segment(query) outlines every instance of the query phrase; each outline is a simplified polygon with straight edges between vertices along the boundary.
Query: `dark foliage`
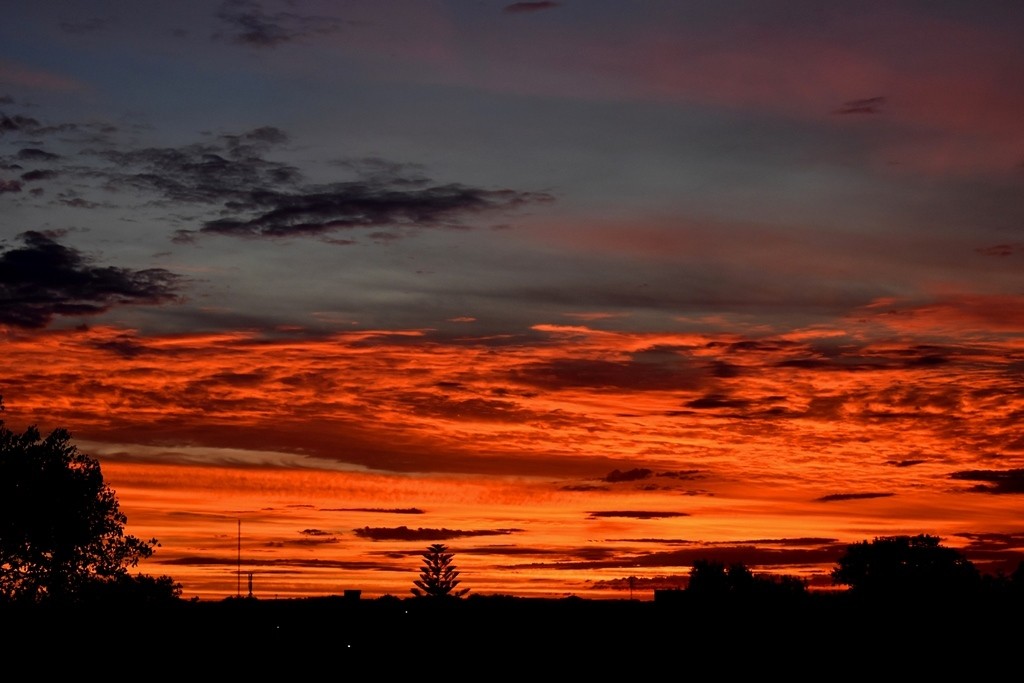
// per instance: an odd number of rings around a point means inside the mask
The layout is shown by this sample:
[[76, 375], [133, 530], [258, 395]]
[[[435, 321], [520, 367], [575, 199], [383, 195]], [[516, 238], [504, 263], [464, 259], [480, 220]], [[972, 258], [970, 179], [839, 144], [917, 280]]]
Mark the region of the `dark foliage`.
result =
[[687, 590], [690, 594], [704, 597], [725, 596], [755, 597], [774, 596], [799, 596], [806, 592], [806, 583], [797, 577], [789, 576], [757, 576], [747, 567], [741, 563], [735, 563], [728, 566], [720, 562], [712, 560], [696, 560], [691, 568]]
[[967, 593], [978, 591], [982, 584], [981, 575], [973, 564], [957, 550], [942, 546], [938, 537], [922, 534], [914, 536], [900, 536], [878, 537], [870, 542], [865, 541], [848, 546], [845, 555], [840, 558], [832, 573], [833, 583], [848, 586], [852, 592], [865, 596], [888, 597], [923, 597], [942, 594]]
[[34, 425], [20, 434], [10, 430], [0, 420], [0, 603], [104, 603], [127, 601], [164, 601], [178, 599], [181, 588], [168, 577], [132, 576], [128, 570], [152, 555], [157, 539], [143, 540], [124, 533], [126, 517], [120, 510], [114, 491], [105, 484], [98, 461], [77, 450], [67, 430], [56, 429], [43, 439]]

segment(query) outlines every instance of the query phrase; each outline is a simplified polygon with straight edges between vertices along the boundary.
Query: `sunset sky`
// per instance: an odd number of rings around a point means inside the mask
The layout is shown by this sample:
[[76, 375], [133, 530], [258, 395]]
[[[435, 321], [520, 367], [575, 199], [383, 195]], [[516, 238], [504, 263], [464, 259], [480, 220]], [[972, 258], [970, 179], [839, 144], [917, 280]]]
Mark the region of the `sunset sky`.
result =
[[935, 534], [986, 572], [1011, 571], [1024, 556], [1024, 11], [1017, 0], [832, 2], [725, 0], [535, 2], [258, 0], [153, 1], [5, 2], [0, 32], [0, 384], [7, 427], [67, 428], [80, 450], [98, 459], [135, 536], [161, 541], [140, 571], [175, 577], [187, 598], [219, 599], [252, 589], [257, 597], [341, 594], [408, 596], [427, 545], [446, 543], [470, 592], [557, 597], [652, 597], [655, 588], [683, 585], [694, 559], [715, 559], [830, 586], [829, 572], [850, 543], [896, 534]]

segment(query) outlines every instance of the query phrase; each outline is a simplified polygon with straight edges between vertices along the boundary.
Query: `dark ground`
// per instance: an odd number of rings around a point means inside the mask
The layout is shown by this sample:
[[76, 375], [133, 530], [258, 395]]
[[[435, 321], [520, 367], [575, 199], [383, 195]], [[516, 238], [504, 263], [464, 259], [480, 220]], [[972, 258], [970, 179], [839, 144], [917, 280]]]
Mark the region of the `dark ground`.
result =
[[341, 678], [346, 671], [365, 681], [372, 672], [383, 678], [408, 675], [427, 681], [506, 679], [523, 675], [596, 676], [601, 680], [628, 675], [632, 679], [713, 677], [727, 680], [772, 674], [799, 680], [846, 681], [853, 677], [926, 679], [1012, 675], [1024, 650], [1024, 616], [1017, 604], [863, 603], [818, 599], [733, 603], [721, 600], [695, 601], [676, 594], [671, 601], [521, 599], [484, 595], [439, 602], [423, 599], [359, 599], [336, 597], [293, 600], [228, 599], [222, 602], [184, 602], [178, 606], [94, 610], [0, 609], [0, 645], [6, 667], [24, 674], [65, 675], [93, 671], [104, 678], [229, 677], [255, 680]]

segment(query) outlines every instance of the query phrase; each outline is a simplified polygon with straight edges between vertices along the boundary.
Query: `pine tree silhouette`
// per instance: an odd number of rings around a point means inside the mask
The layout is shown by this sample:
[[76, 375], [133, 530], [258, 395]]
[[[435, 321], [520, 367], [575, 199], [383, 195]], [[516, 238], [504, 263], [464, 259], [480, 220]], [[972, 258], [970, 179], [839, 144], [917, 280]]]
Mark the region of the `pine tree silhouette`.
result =
[[414, 581], [414, 587], [410, 590], [416, 597], [432, 597], [436, 598], [453, 597], [463, 597], [470, 589], [456, 589], [460, 582], [458, 579], [459, 573], [452, 561], [454, 556], [445, 544], [433, 544], [422, 554], [423, 562], [419, 578]]

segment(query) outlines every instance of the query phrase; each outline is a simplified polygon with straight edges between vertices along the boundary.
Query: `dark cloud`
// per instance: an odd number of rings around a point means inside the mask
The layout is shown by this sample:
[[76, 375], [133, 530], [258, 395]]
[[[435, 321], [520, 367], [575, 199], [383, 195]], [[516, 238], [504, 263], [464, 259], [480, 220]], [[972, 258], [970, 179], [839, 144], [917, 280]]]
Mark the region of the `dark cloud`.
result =
[[549, 389], [565, 387], [600, 387], [642, 390], [694, 389], [700, 384], [703, 374], [700, 370], [678, 359], [659, 363], [633, 360], [617, 361], [582, 359], [563, 359], [547, 362], [528, 364], [511, 371], [510, 376], [515, 381]]
[[[405, 228], [464, 228], [467, 218], [481, 214], [513, 210], [527, 204], [554, 200], [548, 193], [435, 182], [424, 175], [422, 167], [372, 157], [333, 161], [333, 165], [357, 176], [328, 183], [308, 184], [297, 167], [268, 158], [268, 153], [290, 141], [287, 134], [277, 127], [263, 126], [238, 134], [214, 134], [201, 142], [177, 147], [117, 148], [107, 136], [114, 130], [65, 124], [45, 127], [29, 117], [0, 117], [0, 131], [19, 131], [42, 135], [60, 131], [75, 131], [86, 136], [73, 141], [81, 145], [80, 154], [109, 163], [106, 167], [64, 164], [60, 169], [28, 170], [21, 179], [0, 180], [0, 192], [21, 193], [25, 181], [38, 181], [63, 175], [103, 181], [112, 198], [124, 193], [125, 188], [141, 190], [152, 198], [151, 204], [162, 207], [185, 203], [214, 206], [215, 214], [206, 216], [197, 230], [179, 229], [172, 239], [180, 244], [194, 242], [201, 233], [251, 238], [277, 238], [314, 236], [340, 244], [351, 244], [353, 240], [337, 240], [331, 232], [365, 228], [365, 235], [376, 241], [390, 241], [406, 236]], [[19, 161], [52, 162], [64, 158], [36, 146], [21, 148], [15, 155]], [[78, 208], [95, 208], [104, 205], [70, 191], [60, 194], [58, 202]]]
[[777, 548], [749, 545], [719, 546], [708, 546], [654, 553], [635, 559], [640, 566], [671, 566], [676, 565], [691, 566], [695, 560], [705, 560], [719, 562], [726, 565], [741, 563], [750, 567], [791, 566], [796, 565], [833, 564], [845, 553], [845, 545], [825, 543], [818, 547]]
[[867, 499], [886, 497], [890, 497], [894, 495], [893, 493], [875, 492], [868, 492], [866, 493], [853, 493], [829, 494], [816, 498], [814, 502], [829, 502], [846, 500]]
[[424, 510], [417, 508], [323, 508], [322, 511], [351, 512], [359, 512], [393, 514], [425, 514]]
[[536, 1], [532, 2], [516, 2], [505, 6], [503, 11], [507, 13], [527, 13], [550, 9], [558, 6], [559, 3], [551, 1]]
[[21, 180], [28, 182], [51, 179], [56, 177], [61, 174], [59, 171], [49, 170], [34, 170], [26, 172], [21, 175]]
[[93, 348], [107, 351], [124, 358], [133, 358], [138, 357], [150, 351], [148, 347], [140, 343], [129, 335], [122, 335], [115, 339], [98, 342], [92, 344]]
[[1024, 561], [1024, 533], [975, 533], [964, 532], [955, 535], [968, 540], [968, 544], [964, 549], [964, 553], [977, 568], [984, 573], [991, 575], [1003, 574], [1010, 575], [1019, 568]]
[[339, 539], [332, 535], [317, 537], [307, 536], [297, 540], [290, 540], [274, 544], [274, 547], [301, 546], [312, 546], [331, 545], [340, 543]]
[[[199, 143], [176, 148], [147, 148], [135, 150], [98, 152], [99, 156], [116, 165], [117, 171], [108, 171], [110, 186], [127, 185], [155, 193], [170, 202], [223, 203], [225, 211], [235, 211], [253, 201], [248, 197], [254, 188], [292, 186], [301, 179], [298, 170], [286, 164], [266, 160], [261, 156], [269, 147], [278, 144], [284, 134], [274, 128], [264, 127], [242, 135], [225, 135], [209, 143]], [[139, 169], [128, 173], [123, 169]]]
[[14, 104], [14, 98], [9, 95], [2, 95], [0, 98], [0, 104]]
[[726, 544], [684, 543], [687, 547], [665, 551], [649, 553], [613, 553], [604, 558], [583, 561], [548, 563], [534, 563], [518, 567], [543, 568], [569, 570], [623, 568], [631, 571], [645, 567], [690, 567], [698, 560], [718, 562], [728, 566], [739, 562], [749, 567], [783, 567], [803, 565], [823, 565], [834, 564], [846, 551], [846, 545], [822, 538], [819, 543], [812, 540], [794, 545], [767, 542], [759, 544], [744, 542]]
[[477, 555], [502, 556], [538, 556], [551, 555], [562, 556], [563, 550], [559, 548], [557, 549], [507, 544], [501, 545], [494, 545], [471, 547], [460, 549], [458, 554]]
[[240, 134], [224, 134], [220, 137], [233, 157], [251, 156], [271, 147], [286, 143], [289, 139], [288, 135], [282, 130], [274, 126], [263, 126]]
[[375, 541], [380, 540], [438, 541], [456, 538], [501, 535], [506, 535], [521, 531], [517, 529], [479, 530], [462, 530], [423, 528], [413, 529], [403, 526], [394, 528], [378, 527], [377, 528], [365, 527], [353, 530], [355, 534], [362, 538], [367, 538]]
[[36, 148], [23, 148], [17, 152], [16, 156], [18, 160], [27, 161], [51, 161], [59, 158], [59, 155]]
[[722, 542], [721, 544], [727, 545], [739, 543], [740, 544], [755, 544], [761, 546], [801, 547], [806, 546], [832, 546], [837, 539], [820, 537], [797, 537], [795, 538], [766, 538], [752, 539], [730, 542]]
[[114, 164], [117, 170], [108, 171], [109, 188], [130, 186], [156, 194], [162, 202], [220, 204], [220, 217], [206, 221], [198, 231], [178, 230], [173, 241], [185, 243], [194, 241], [198, 233], [253, 238], [280, 238], [300, 236], [326, 236], [335, 231], [358, 228], [377, 230], [372, 235], [396, 239], [402, 235], [393, 229], [405, 227], [461, 227], [464, 218], [477, 214], [515, 209], [525, 204], [553, 200], [547, 193], [480, 188], [457, 183], [433, 184], [415, 166], [370, 159], [354, 160], [347, 168], [361, 176], [355, 180], [323, 184], [305, 184], [298, 168], [264, 158], [267, 151], [289, 139], [282, 130], [267, 126], [239, 135], [222, 135], [208, 142], [173, 148], [149, 148], [126, 151], [104, 151], [96, 154]]
[[950, 475], [951, 479], [989, 482], [990, 485], [980, 484], [969, 489], [973, 492], [997, 494], [1019, 494], [1024, 493], [1024, 469], [1013, 469], [1009, 470], [970, 470], [954, 472]]
[[35, 132], [40, 128], [40, 124], [38, 120], [28, 117], [17, 115], [10, 117], [0, 113], [0, 135], [6, 132], [21, 131]]
[[75, 198], [61, 199], [60, 203], [73, 208], [91, 209], [98, 208], [105, 205], [99, 203], [90, 201], [80, 197], [73, 197]]
[[30, 132], [41, 135], [47, 135], [72, 132], [79, 133], [84, 132], [89, 136], [86, 139], [93, 142], [102, 141], [104, 136], [116, 132], [117, 128], [108, 124], [86, 124], [82, 125], [71, 123], [60, 124], [47, 126], [38, 126]]
[[[608, 484], [616, 484], [626, 482], [646, 481], [653, 477], [683, 480], [690, 480], [699, 479], [705, 476], [696, 470], [656, 472], [647, 468], [633, 468], [626, 470], [614, 469], [599, 480]], [[584, 483], [561, 486], [561, 490], [585, 492], [608, 492], [613, 490], [611, 486]], [[676, 491], [681, 494], [690, 496], [699, 495], [707, 495], [706, 491]], [[657, 490], [663, 488], [672, 488], [648, 484], [638, 488], [642, 490]]]
[[666, 477], [687, 480], [692, 480], [704, 478], [706, 476], [698, 470], [678, 470], [676, 471], [670, 471], [660, 472], [655, 476], [660, 477]]
[[1024, 532], [1018, 533], [998, 533], [991, 532], [987, 533], [965, 533], [957, 534], [958, 536], [969, 539], [970, 543], [968, 549], [972, 551], [979, 550], [993, 550], [1024, 549]]
[[922, 459], [902, 459], [904, 460], [892, 461], [887, 461], [888, 464], [891, 464], [896, 467], [909, 467], [927, 462], [926, 460]]
[[847, 101], [832, 113], [840, 115], [859, 114], [876, 114], [880, 113], [881, 107], [886, 101], [885, 97], [878, 96], [869, 98]]
[[754, 419], [759, 418], [770, 419], [802, 416], [802, 414], [788, 409], [784, 406], [774, 404], [786, 401], [785, 397], [776, 395], [763, 397], [756, 400], [733, 398], [721, 393], [711, 393], [689, 401], [685, 405], [687, 410], [667, 411], [664, 415], [689, 417], [709, 410], [720, 411], [720, 415], [744, 419]]
[[[359, 561], [331, 560], [315, 558], [262, 559], [258, 557], [250, 557], [245, 560], [248, 567], [279, 568], [313, 568], [318, 569], [329, 568], [353, 570], [380, 569], [380, 564], [377, 560]], [[212, 556], [187, 556], [165, 560], [161, 564], [179, 566], [228, 566], [233, 567], [237, 565], [237, 557], [225, 555], [220, 557]], [[289, 543], [269, 543], [264, 545], [270, 547], [283, 547], [287, 545], [308, 545], [312, 541], [307, 540]]]
[[82, 316], [102, 313], [117, 305], [134, 304], [157, 304], [176, 300], [181, 277], [163, 269], [133, 270], [108, 266], [97, 266], [75, 249], [63, 246], [46, 234], [30, 231], [20, 235], [25, 246], [0, 253], [0, 323], [27, 328], [44, 328], [57, 316]]
[[403, 185], [414, 186], [421, 186], [429, 183], [424, 167], [420, 164], [396, 162], [378, 157], [362, 157], [364, 158], [334, 160], [331, 165], [352, 171], [360, 177], [369, 180], [383, 181], [395, 186]]
[[670, 518], [690, 516], [689, 513], [677, 512], [647, 511], [592, 511], [588, 513], [590, 518], [596, 518], [619, 517], [639, 519], [649, 519]]
[[947, 357], [939, 355], [923, 355], [915, 358], [908, 359], [907, 363], [907, 367], [929, 367], [943, 365], [951, 361]]
[[710, 366], [712, 375], [717, 378], [732, 378], [737, 377], [741, 374], [742, 370], [740, 367], [729, 363], [725, 361], [714, 361]]
[[779, 361], [776, 365], [783, 368], [814, 369], [852, 369], [848, 367], [839, 365], [833, 360], [818, 358], [796, 358]]
[[720, 394], [708, 394], [708, 395], [692, 400], [685, 405], [690, 408], [703, 409], [734, 408], [741, 409], [751, 406], [751, 401], [744, 399], [729, 398]]
[[302, 15], [290, 12], [265, 13], [258, 2], [250, 0], [228, 0], [221, 5], [215, 16], [226, 25], [226, 34], [218, 33], [213, 36], [216, 40], [224, 38], [236, 43], [262, 48], [271, 48], [282, 44], [296, 41], [310, 35], [334, 33], [347, 23], [331, 17]]
[[538, 419], [551, 419], [551, 413], [521, 409], [516, 403], [504, 400], [473, 398], [459, 400], [428, 393], [410, 393], [400, 398], [400, 403], [408, 407], [410, 412], [418, 415], [453, 420], [466, 420], [480, 422], [521, 423]]
[[284, 192], [273, 190], [256, 190], [230, 203], [226, 208], [235, 212], [253, 214], [246, 218], [223, 218], [205, 223], [200, 232], [245, 237], [266, 237], [315, 236], [343, 229], [389, 227], [458, 227], [462, 218], [468, 215], [513, 209], [529, 202], [550, 201], [550, 195], [510, 190], [489, 190], [457, 184], [448, 184], [416, 189], [395, 188], [386, 184], [370, 182], [348, 182], [304, 188], [301, 192]]
[[948, 356], [934, 349], [930, 351], [924, 350], [924, 346], [891, 352], [891, 358], [884, 355], [859, 355], [852, 351], [827, 355], [813, 355], [789, 358], [775, 363], [775, 367], [811, 370], [825, 370], [845, 372], [891, 370], [898, 370], [910, 367], [915, 367], [941, 365], [949, 361]]
[[974, 250], [981, 255], [992, 256], [1002, 257], [1009, 256], [1017, 252], [1022, 250], [1022, 245], [1018, 244], [1000, 244], [987, 247]]
[[653, 471], [645, 468], [635, 468], [624, 472], [617, 469], [615, 469], [603, 478], [603, 481], [612, 483], [630, 481], [642, 480], [652, 476]]

